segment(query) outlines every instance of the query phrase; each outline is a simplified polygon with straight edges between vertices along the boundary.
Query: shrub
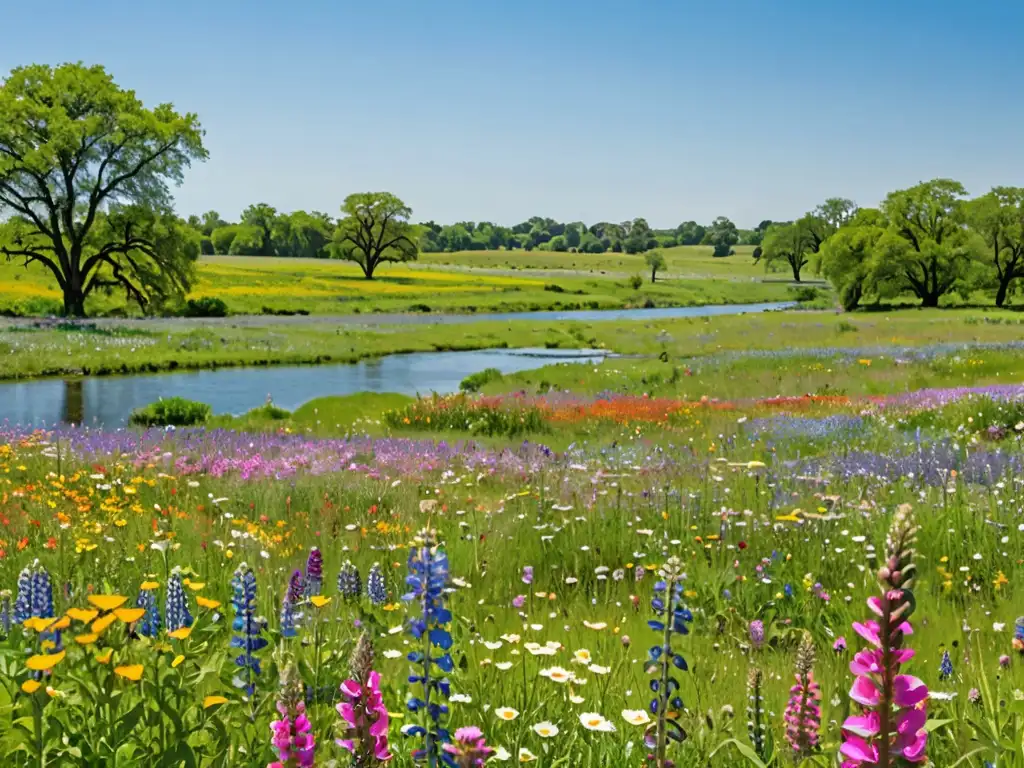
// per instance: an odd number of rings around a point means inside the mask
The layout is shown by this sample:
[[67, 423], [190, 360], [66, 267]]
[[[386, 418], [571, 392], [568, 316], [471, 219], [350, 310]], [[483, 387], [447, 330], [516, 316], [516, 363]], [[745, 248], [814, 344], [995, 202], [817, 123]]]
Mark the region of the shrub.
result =
[[226, 304], [223, 300], [213, 297], [205, 297], [198, 299], [189, 299], [186, 303], [181, 313], [183, 317], [198, 318], [225, 317], [228, 313], [228, 309]]
[[429, 313], [432, 311], [429, 305], [421, 303], [417, 303], [410, 306], [408, 311], [415, 312]]
[[495, 381], [500, 381], [503, 377], [501, 370], [491, 367], [470, 375], [463, 379], [460, 384], [460, 390], [467, 392], [477, 392], [484, 386]]
[[192, 426], [204, 423], [211, 416], [212, 408], [207, 404], [189, 400], [179, 397], [173, 397], [165, 400], [161, 399], [142, 408], [133, 410], [129, 418], [129, 424], [146, 427], [157, 426]]
[[727, 243], [720, 243], [714, 246], [713, 257], [726, 257], [734, 254], [735, 252], [733, 248]]
[[842, 320], [837, 323], [836, 328], [837, 333], [843, 333], [858, 332], [859, 328], [855, 325], [844, 320]]
[[820, 292], [817, 287], [809, 286], [794, 286], [790, 288], [790, 292], [793, 296], [796, 302], [805, 303], [817, 301], [820, 297]]
[[535, 405], [486, 397], [471, 397], [465, 394], [442, 396], [435, 395], [430, 398], [419, 399], [403, 408], [387, 411], [383, 415], [383, 420], [388, 426], [397, 429], [430, 431], [434, 432], [459, 431], [477, 435], [512, 437], [549, 431], [544, 412]]
[[542, 290], [555, 293], [564, 293], [566, 292], [564, 288], [556, 284], [545, 284]]
[[639, 275], [634, 275], [629, 278], [629, 285], [635, 290], [640, 289], [643, 284], [643, 278]]

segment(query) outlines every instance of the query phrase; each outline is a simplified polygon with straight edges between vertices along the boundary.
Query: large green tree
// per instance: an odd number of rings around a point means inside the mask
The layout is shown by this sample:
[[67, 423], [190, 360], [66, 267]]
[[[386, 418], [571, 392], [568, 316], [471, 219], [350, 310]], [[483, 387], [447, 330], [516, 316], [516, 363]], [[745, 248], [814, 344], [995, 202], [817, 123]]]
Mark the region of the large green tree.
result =
[[242, 213], [241, 224], [259, 229], [261, 238], [258, 255], [271, 256], [275, 255], [275, 250], [273, 236], [274, 229], [278, 216], [276, 209], [268, 204], [263, 203], [248, 206]]
[[731, 247], [738, 243], [739, 239], [738, 229], [732, 221], [726, 217], [720, 216], [715, 219], [705, 232], [702, 242], [714, 247], [714, 256], [719, 257], [729, 256], [733, 251]]
[[366, 279], [372, 279], [378, 266], [385, 262], [402, 262], [416, 260], [418, 253], [417, 243], [420, 234], [416, 226], [408, 222], [412, 210], [395, 195], [385, 192], [371, 192], [348, 195], [341, 208], [343, 216], [339, 221], [333, 237], [333, 254], [338, 258], [356, 262], [361, 267]]
[[892, 281], [898, 289], [913, 291], [924, 307], [937, 307], [941, 297], [953, 291], [966, 292], [969, 287], [975, 254], [971, 233], [966, 228], [965, 189], [959, 182], [948, 179], [937, 179], [889, 194], [881, 206], [881, 212], [889, 222], [886, 234], [876, 246], [879, 250], [878, 275], [880, 279]]
[[886, 232], [884, 219], [877, 209], [860, 209], [856, 215], [823, 243], [817, 256], [816, 270], [830, 281], [838, 293], [841, 304], [847, 312], [856, 309], [868, 291], [878, 291], [877, 278], [877, 247]]
[[148, 110], [132, 91], [121, 89], [103, 67], [68, 63], [57, 67], [34, 65], [13, 69], [0, 90], [0, 222], [0, 255], [45, 267], [53, 276], [63, 293], [65, 314], [84, 316], [86, 299], [96, 290], [121, 289], [142, 307], [184, 295], [190, 287], [198, 250], [198, 236], [172, 213], [170, 184], [177, 184], [192, 161], [206, 159], [201, 127], [195, 114], [181, 114], [165, 103]]
[[770, 225], [762, 242], [760, 260], [764, 260], [767, 265], [772, 267], [777, 264], [784, 263], [790, 267], [795, 282], [801, 282], [801, 272], [808, 263], [816, 245], [816, 236], [805, 220], [791, 223]]
[[996, 306], [1003, 307], [1014, 280], [1024, 277], [1024, 189], [1016, 187], [996, 187], [989, 193], [969, 202], [966, 207], [967, 220], [972, 228], [985, 242], [984, 261], [995, 269]]

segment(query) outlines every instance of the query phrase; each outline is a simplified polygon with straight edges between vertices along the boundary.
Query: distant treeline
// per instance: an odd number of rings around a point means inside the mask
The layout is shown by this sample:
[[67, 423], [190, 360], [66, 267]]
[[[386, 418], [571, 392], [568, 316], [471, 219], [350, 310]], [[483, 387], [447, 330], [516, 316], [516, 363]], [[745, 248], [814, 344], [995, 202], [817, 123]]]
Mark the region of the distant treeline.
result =
[[[719, 217], [706, 226], [692, 221], [684, 222], [674, 229], [652, 229], [643, 217], [619, 223], [601, 222], [588, 226], [582, 222], [561, 223], [550, 218], [534, 217], [510, 227], [484, 222], [465, 221], [443, 226], [432, 221], [416, 225], [417, 245], [421, 252], [445, 252], [514, 249], [588, 253], [621, 252], [633, 254], [680, 245], [706, 245], [714, 247], [716, 255], [727, 256], [735, 245], [759, 245], [772, 221], [762, 221], [756, 229], [739, 229], [727, 217]], [[237, 222], [225, 221], [216, 210], [188, 217], [187, 223], [201, 235], [201, 250], [204, 254], [269, 255], [288, 257], [326, 258], [330, 256], [330, 248], [338, 222], [326, 213], [300, 211], [280, 213], [270, 205], [260, 203], [248, 207]]]

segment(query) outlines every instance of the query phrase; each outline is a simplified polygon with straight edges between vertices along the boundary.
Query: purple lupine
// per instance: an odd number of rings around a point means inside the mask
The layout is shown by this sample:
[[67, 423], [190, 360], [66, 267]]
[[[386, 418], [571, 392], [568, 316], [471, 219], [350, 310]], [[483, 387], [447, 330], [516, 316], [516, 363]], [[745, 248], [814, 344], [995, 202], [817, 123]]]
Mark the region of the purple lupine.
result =
[[304, 579], [304, 597], [309, 597], [321, 594], [323, 582], [323, 562], [322, 555], [318, 547], [311, 548], [307, 561]]
[[753, 619], [749, 625], [749, 634], [752, 645], [755, 650], [760, 650], [763, 646], [765, 639], [765, 628], [763, 622], [759, 619]]

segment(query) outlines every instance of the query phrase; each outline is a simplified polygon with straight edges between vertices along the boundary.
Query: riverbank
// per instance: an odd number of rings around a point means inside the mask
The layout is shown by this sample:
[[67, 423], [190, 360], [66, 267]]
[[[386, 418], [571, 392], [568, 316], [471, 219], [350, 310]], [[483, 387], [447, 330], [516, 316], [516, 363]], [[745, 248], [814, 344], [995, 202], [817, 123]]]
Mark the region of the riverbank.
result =
[[0, 331], [0, 380], [49, 377], [120, 375], [243, 366], [299, 365], [346, 363], [397, 353], [527, 347], [554, 349], [594, 348], [627, 355], [663, 356], [674, 361], [732, 351], [875, 345], [1018, 341], [1024, 319], [1015, 312], [993, 310], [915, 310], [845, 315], [822, 311], [778, 312], [749, 315], [631, 321], [581, 322], [493, 321], [459, 325], [422, 325], [362, 327], [310, 323], [302, 325], [147, 327], [113, 322], [85, 328], [60, 327], [41, 329], [18, 326]]

